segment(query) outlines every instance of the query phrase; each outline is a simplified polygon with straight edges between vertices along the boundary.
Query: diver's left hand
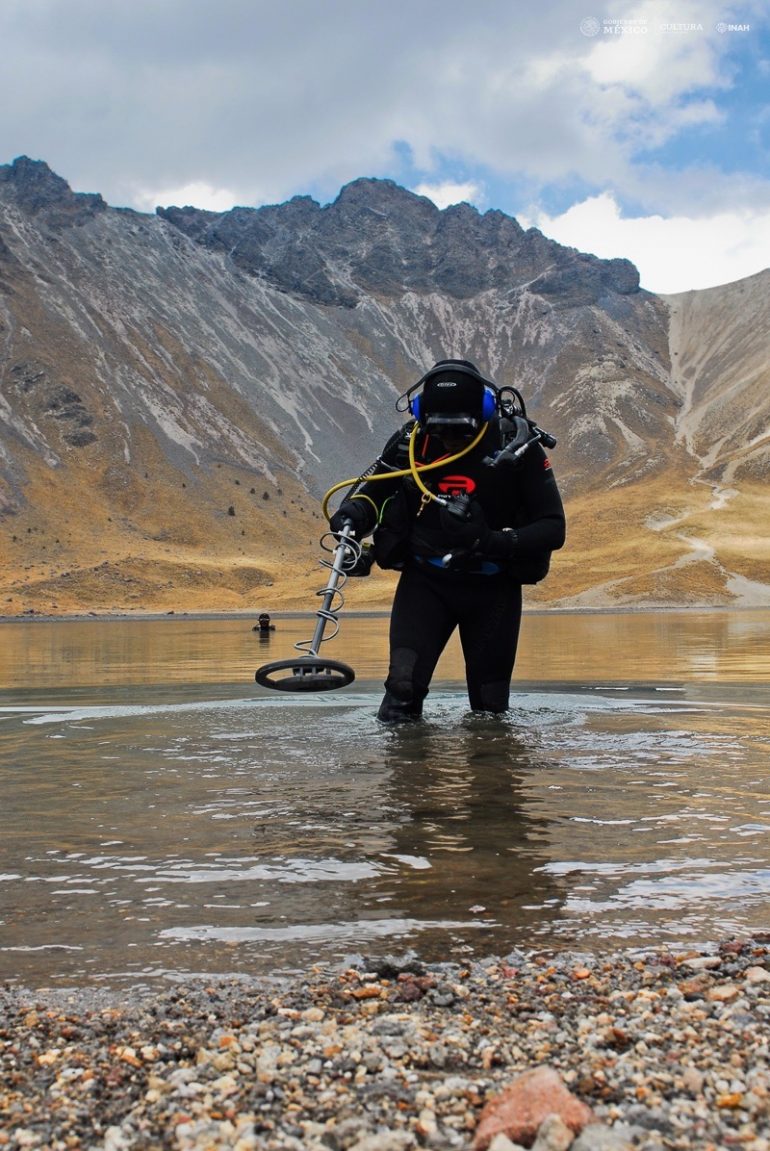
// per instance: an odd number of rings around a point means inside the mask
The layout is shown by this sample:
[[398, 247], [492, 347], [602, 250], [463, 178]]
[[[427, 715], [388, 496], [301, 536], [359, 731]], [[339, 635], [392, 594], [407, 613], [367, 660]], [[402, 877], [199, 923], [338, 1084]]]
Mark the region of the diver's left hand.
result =
[[440, 526], [451, 550], [464, 549], [472, 552], [483, 547], [483, 542], [489, 531], [481, 506], [475, 501], [471, 501], [464, 509], [456, 506], [442, 506], [440, 510]]

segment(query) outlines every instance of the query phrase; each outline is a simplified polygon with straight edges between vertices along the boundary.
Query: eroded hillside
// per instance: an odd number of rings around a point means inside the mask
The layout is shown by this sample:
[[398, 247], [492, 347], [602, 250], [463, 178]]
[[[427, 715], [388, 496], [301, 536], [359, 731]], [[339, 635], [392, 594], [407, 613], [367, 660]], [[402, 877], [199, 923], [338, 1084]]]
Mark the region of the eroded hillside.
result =
[[[547, 582], [530, 593], [530, 602], [576, 606], [669, 603], [770, 602], [767, 574], [768, 367], [761, 334], [767, 330], [767, 273], [738, 285], [663, 300], [639, 290], [637, 272], [626, 260], [602, 261], [560, 246], [496, 211], [482, 215], [466, 205], [444, 210], [386, 181], [358, 180], [324, 208], [305, 198], [275, 207], [216, 214], [174, 208], [153, 217], [108, 207], [99, 196], [78, 194], [40, 162], [22, 159], [0, 168], [0, 597], [1, 612], [251, 610], [256, 607], [313, 607], [323, 491], [368, 466], [400, 419], [394, 399], [441, 355], [472, 357], [499, 382], [520, 386], [537, 421], [558, 436], [554, 465], [568, 504], [569, 539]], [[392, 577], [382, 572], [352, 586], [348, 601], [352, 607], [386, 606], [392, 593]]]

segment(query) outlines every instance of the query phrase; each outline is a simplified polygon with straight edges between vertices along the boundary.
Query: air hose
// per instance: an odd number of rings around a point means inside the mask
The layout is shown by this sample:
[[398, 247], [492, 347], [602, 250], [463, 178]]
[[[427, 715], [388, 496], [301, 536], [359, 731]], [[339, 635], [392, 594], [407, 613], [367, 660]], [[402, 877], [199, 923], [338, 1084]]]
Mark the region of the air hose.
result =
[[[459, 452], [426, 464], [418, 464], [415, 458], [415, 447], [417, 436], [418, 424], [414, 425], [409, 434], [409, 467], [405, 469], [376, 472], [371, 471], [383, 462], [381, 456], [361, 476], [341, 481], [333, 486], [325, 493], [322, 503], [322, 511], [327, 520], [331, 518], [328, 511], [328, 505], [331, 498], [336, 492], [345, 488], [357, 488], [361, 483], [366, 482], [412, 477], [425, 498], [444, 503], [443, 497], [436, 495], [429, 490], [423, 482], [420, 474], [440, 467], [444, 467], [461, 459], [475, 448], [481, 441], [489, 425], [484, 423], [474, 439]], [[392, 437], [385, 449], [386, 452], [397, 437]], [[402, 432], [395, 434], [400, 438]]]

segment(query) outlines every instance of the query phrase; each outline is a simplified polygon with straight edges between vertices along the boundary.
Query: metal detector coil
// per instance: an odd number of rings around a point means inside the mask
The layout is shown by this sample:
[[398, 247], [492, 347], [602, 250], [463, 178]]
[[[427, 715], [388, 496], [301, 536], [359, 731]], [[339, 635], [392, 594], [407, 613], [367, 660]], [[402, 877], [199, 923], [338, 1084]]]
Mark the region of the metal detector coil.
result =
[[255, 673], [255, 681], [264, 687], [290, 692], [315, 691], [326, 691], [346, 686], [355, 678], [354, 670], [342, 662], [326, 659], [318, 659], [311, 656], [305, 656], [298, 659], [291, 659], [276, 661], [262, 666]]
[[[319, 656], [320, 645], [336, 635], [339, 627], [337, 614], [345, 602], [341, 589], [347, 579], [347, 574], [359, 561], [362, 551], [361, 544], [351, 536], [352, 526], [347, 524], [340, 533], [327, 532], [320, 543], [324, 550], [333, 552], [333, 561], [321, 560], [322, 565], [330, 569], [328, 583], [316, 593], [324, 599], [316, 614], [318, 620], [312, 639], [298, 642], [295, 647], [304, 654], [296, 658], [269, 662], [256, 670], [255, 679], [259, 686], [289, 692], [312, 692], [332, 690], [349, 685], [355, 678], [355, 673], [347, 664]], [[328, 636], [323, 635], [328, 624], [334, 624], [334, 631]], [[334, 540], [333, 548], [325, 541], [330, 537]]]

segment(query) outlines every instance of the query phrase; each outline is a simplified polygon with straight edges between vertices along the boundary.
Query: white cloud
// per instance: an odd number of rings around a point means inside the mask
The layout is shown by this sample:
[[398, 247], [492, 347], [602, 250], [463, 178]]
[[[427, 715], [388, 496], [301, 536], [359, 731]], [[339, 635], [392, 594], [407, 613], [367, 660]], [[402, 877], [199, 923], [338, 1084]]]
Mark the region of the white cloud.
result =
[[478, 204], [484, 199], [483, 191], [478, 183], [470, 182], [462, 183], [450, 181], [444, 181], [436, 184], [422, 183], [411, 189], [417, 194], [431, 199], [438, 208], [443, 209], [449, 206], [463, 202]]
[[239, 204], [235, 194], [227, 189], [214, 187], [204, 182], [192, 182], [176, 188], [156, 189], [140, 189], [135, 192], [132, 202], [139, 211], [152, 212], [158, 206], [192, 206], [216, 212], [224, 212]]
[[[442, 0], [440, 21], [433, 2], [369, 4], [346, 0], [228, 0], [218, 7], [205, 0], [113, 0], [106, 6], [88, 0], [0, 0], [0, 38], [5, 50], [0, 77], [0, 164], [22, 153], [45, 160], [78, 191], [99, 191], [109, 203], [151, 210], [158, 204], [188, 203], [220, 212], [236, 204], [278, 203], [300, 192], [324, 201], [357, 176], [381, 176], [412, 184], [442, 207], [462, 199], [515, 211], [521, 202], [565, 204], [569, 188], [608, 189], [640, 213], [677, 217], [680, 234], [697, 217], [760, 218], [770, 203], [758, 85], [738, 73], [737, 38], [713, 32], [739, 0], [634, 0], [555, 0], [529, 16], [509, 0], [488, 0], [474, 7], [463, 0]], [[647, 22], [643, 35], [585, 35], [580, 28], [586, 17]], [[731, 119], [753, 147], [730, 150], [730, 164], [720, 153]], [[762, 27], [767, 0], [740, 0], [740, 18]], [[704, 32], [662, 32], [662, 23], [702, 23]], [[633, 222], [625, 221], [615, 254], [626, 254]], [[754, 30], [744, 41], [762, 55]], [[745, 99], [747, 115], [735, 118], [735, 105]], [[754, 60], [759, 75], [768, 61]]]
[[722, 285], [752, 275], [770, 266], [770, 209], [756, 212], [729, 210], [703, 218], [680, 216], [665, 218], [658, 215], [643, 217], [623, 217], [613, 196], [606, 192], [575, 205], [561, 215], [551, 216], [538, 210], [518, 218], [525, 227], [534, 226], [560, 243], [605, 258], [628, 257], [639, 269], [642, 287], [657, 293], [667, 294]]
[[[645, 32], [635, 35], [601, 35], [593, 42], [585, 61], [585, 70], [598, 85], [617, 85], [640, 96], [650, 108], [676, 105], [683, 95], [699, 88], [726, 85], [720, 74], [720, 50], [725, 47], [713, 33], [714, 24], [724, 16], [722, 0], [677, 0], [675, 15], [666, 0], [643, 0], [622, 12], [622, 19], [636, 22]], [[669, 31], [673, 28], [694, 29], [687, 31]]]
[[[543, 13], [526, 18], [510, 0], [490, 0], [481, 7], [445, 0], [437, 23], [433, 4], [397, 0], [385, 6], [343, 0], [297, 0], [277, 5], [261, 0], [229, 0], [219, 8], [204, 0], [114, 0], [109, 6], [94, 6], [93, 0], [4, 0], [0, 5], [0, 35], [8, 57], [0, 75], [0, 133], [8, 150], [1, 163], [21, 152], [46, 160], [78, 190], [100, 191], [109, 203], [142, 206], [197, 183], [207, 186], [217, 209], [225, 202], [220, 180], [244, 203], [275, 202], [298, 192], [333, 196], [342, 183], [359, 176], [400, 176], [397, 144], [406, 145], [431, 186], [446, 177], [445, 158], [454, 157], [461, 173], [481, 169], [534, 184], [574, 178], [592, 187], [613, 186], [621, 196], [638, 195], [640, 171], [636, 151], [670, 141], [679, 131], [718, 118], [711, 94], [732, 80], [722, 59], [730, 38], [712, 35], [663, 35], [654, 28], [671, 14], [665, 0], [594, 0], [593, 12], [648, 20], [648, 35], [587, 38], [579, 29], [586, 10], [582, 0], [554, 0]], [[677, 20], [723, 18], [723, 0], [677, 0]], [[657, 183], [646, 200], [649, 210], [672, 210], [665, 186]], [[748, 13], [764, 0], [741, 0]]]

